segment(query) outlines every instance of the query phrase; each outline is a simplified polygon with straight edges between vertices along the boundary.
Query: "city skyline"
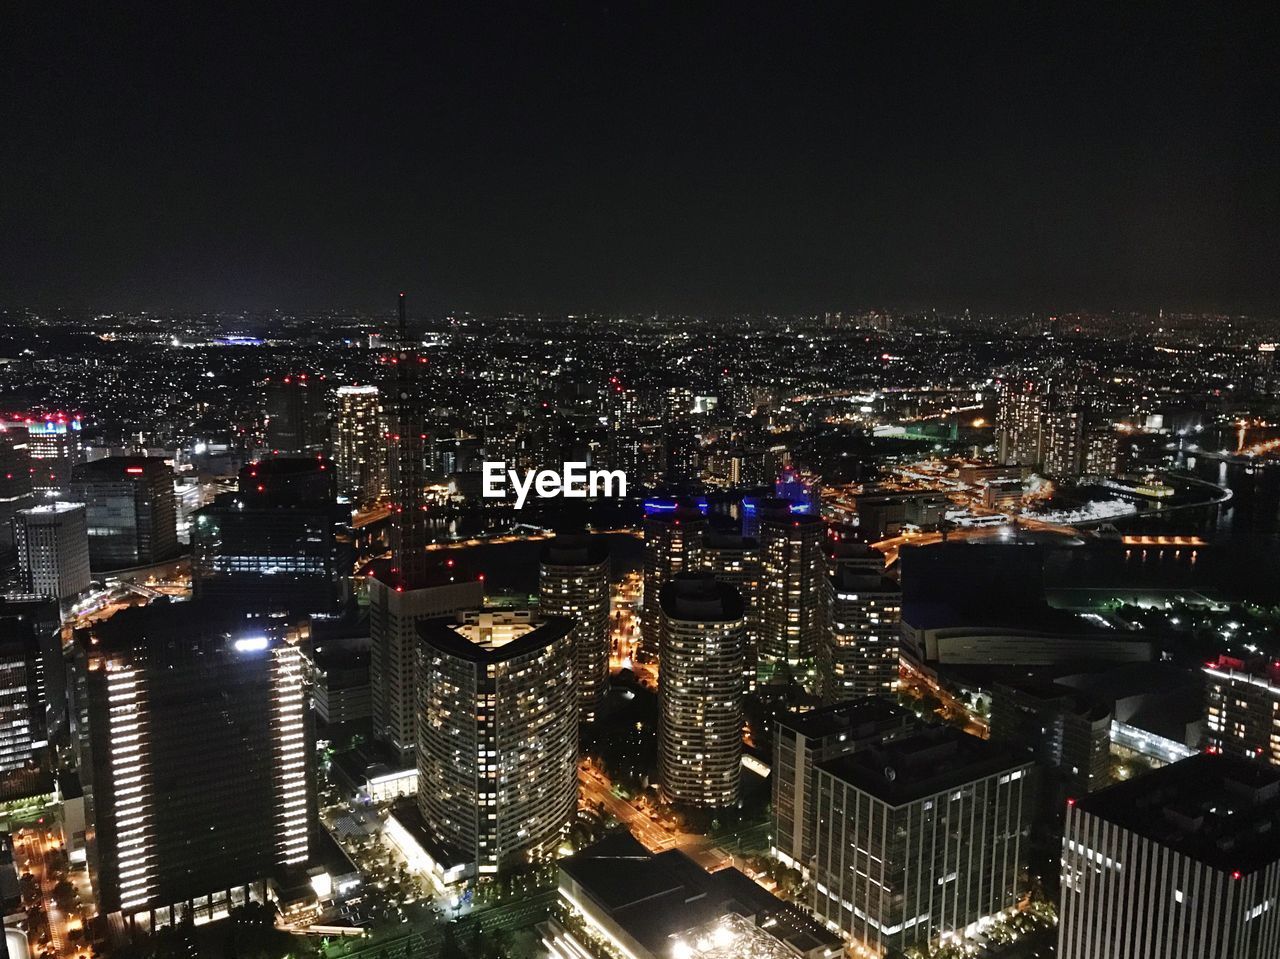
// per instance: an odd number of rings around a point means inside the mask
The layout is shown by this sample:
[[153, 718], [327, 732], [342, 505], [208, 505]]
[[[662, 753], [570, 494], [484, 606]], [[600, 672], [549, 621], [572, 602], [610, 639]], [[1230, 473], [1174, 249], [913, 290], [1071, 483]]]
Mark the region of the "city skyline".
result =
[[1280, 214], [1278, 10], [1166, 5], [552, 3], [544, 5], [15, 9], [0, 32], [6, 135], [0, 159], [0, 603], [0, 959], [1275, 959], [1280, 953]]

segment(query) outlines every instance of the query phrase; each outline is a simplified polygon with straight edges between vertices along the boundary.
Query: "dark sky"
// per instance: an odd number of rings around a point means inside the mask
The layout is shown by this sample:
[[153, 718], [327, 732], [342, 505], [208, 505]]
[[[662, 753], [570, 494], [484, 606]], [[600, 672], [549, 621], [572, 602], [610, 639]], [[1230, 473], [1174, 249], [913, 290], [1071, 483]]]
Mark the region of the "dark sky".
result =
[[310, 3], [137, 5], [112, 13], [106, 4], [32, 4], [0, 14], [0, 304], [108, 308], [386, 308], [401, 287], [424, 309], [794, 310], [923, 304], [1023, 309], [1209, 307], [1280, 312], [1280, 97], [1275, 5], [1219, 10], [1215, 4], [1012, 4], [755, 4], [692, 2], [677, 5], [476, 3], [443, 12], [396, 15], [384, 4], [342, 4], [331, 17]]

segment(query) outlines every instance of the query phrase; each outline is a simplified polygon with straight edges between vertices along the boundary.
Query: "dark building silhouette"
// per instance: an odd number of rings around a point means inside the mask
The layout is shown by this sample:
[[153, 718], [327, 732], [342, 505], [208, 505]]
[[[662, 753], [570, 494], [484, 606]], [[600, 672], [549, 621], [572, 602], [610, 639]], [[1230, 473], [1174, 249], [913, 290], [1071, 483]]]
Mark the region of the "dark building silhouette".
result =
[[350, 564], [348, 550], [337, 534], [345, 518], [337, 505], [334, 464], [323, 456], [266, 459], [246, 465], [240, 470], [238, 491], [224, 495], [194, 514], [191, 523], [193, 596], [252, 609], [282, 609], [300, 612], [331, 612], [340, 601]]
[[178, 553], [173, 471], [159, 458], [121, 456], [102, 459], [75, 466], [70, 486], [70, 500], [85, 504], [91, 566], [95, 572], [148, 565], [173, 558]]

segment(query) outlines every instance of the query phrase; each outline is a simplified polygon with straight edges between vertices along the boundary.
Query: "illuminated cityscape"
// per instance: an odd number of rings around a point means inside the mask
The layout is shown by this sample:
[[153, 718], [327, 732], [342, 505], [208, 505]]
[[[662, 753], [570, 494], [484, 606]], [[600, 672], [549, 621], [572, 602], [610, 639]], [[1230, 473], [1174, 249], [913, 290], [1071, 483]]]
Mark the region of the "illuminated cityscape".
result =
[[5, 18], [6, 166], [0, 248], [0, 959], [1280, 959], [1280, 145], [1277, 10], [1180, 5], [531, 4], [334, 8], [22, 9]]

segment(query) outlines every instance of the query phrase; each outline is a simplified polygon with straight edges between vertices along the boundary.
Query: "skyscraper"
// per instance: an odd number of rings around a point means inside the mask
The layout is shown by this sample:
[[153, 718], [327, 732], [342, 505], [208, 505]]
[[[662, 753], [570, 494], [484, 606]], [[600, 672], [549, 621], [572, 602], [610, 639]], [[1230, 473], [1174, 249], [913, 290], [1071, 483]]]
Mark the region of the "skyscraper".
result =
[[71, 479], [70, 500], [85, 504], [89, 538], [90, 563], [95, 571], [144, 566], [173, 558], [178, 550], [175, 501], [172, 470], [159, 458], [127, 456], [106, 458], [76, 466]]
[[1069, 803], [1063, 847], [1058, 955], [1062, 959], [1265, 959], [1280, 955], [1280, 830], [1280, 771], [1236, 757], [1200, 754]]
[[392, 498], [391, 531], [392, 547], [398, 571], [398, 584], [411, 589], [426, 572], [427, 560], [425, 549], [429, 541], [425, 500], [427, 435], [425, 420], [425, 375], [428, 361], [409, 340], [405, 308], [405, 293], [400, 293], [398, 301], [398, 346], [389, 359], [394, 367], [394, 397], [391, 407], [392, 430], [391, 438]]
[[126, 610], [78, 634], [73, 657], [73, 729], [89, 817], [88, 862], [100, 912], [146, 928], [178, 921], [186, 911], [198, 920], [218, 917], [249, 898], [265, 902], [265, 882], [308, 863], [315, 815], [311, 722], [303, 687], [303, 665], [299, 650], [260, 630], [242, 616], [195, 602]]
[[18, 510], [28, 508], [35, 502], [32, 486], [33, 470], [29, 447], [29, 438], [26, 425], [21, 423], [7, 423], [0, 420], [0, 543], [12, 543], [13, 530], [10, 519]]
[[416, 680], [415, 665], [419, 623], [481, 606], [484, 599], [484, 582], [475, 576], [465, 575], [446, 559], [424, 572], [413, 589], [392, 585], [400, 575], [388, 563], [377, 564], [374, 575], [368, 577], [371, 647], [370, 678], [374, 735], [393, 749], [404, 764], [411, 766], [416, 740]]
[[13, 516], [14, 539], [24, 591], [58, 601], [69, 600], [88, 590], [90, 585], [90, 560], [85, 508], [80, 504], [56, 502], [19, 511]]
[[1005, 382], [1000, 388], [997, 416], [998, 459], [1000, 463], [1037, 467], [1044, 459], [1044, 416], [1046, 397], [1033, 382]]
[[816, 827], [816, 763], [882, 744], [916, 729], [914, 714], [890, 700], [879, 697], [868, 697], [779, 717], [775, 726], [772, 770], [770, 774], [773, 854], [787, 866], [808, 872], [815, 851], [814, 834]]
[[841, 566], [829, 577], [831, 611], [828, 629], [819, 651], [819, 675], [821, 692], [824, 702], [830, 703], [872, 695], [892, 695], [897, 686], [899, 667], [898, 629], [901, 618], [901, 590], [897, 583], [880, 574], [862, 574], [847, 566]]
[[324, 391], [322, 378], [314, 378], [304, 372], [271, 379], [265, 384], [265, 407], [266, 417], [265, 440], [267, 451], [278, 454], [300, 454], [325, 450], [328, 444], [328, 433]]
[[707, 528], [707, 518], [697, 509], [675, 501], [654, 501], [646, 505], [644, 524], [644, 543], [643, 606], [641, 620], [641, 649], [649, 657], [657, 656], [660, 643], [660, 608], [659, 599], [661, 588], [676, 575], [684, 571], [695, 572], [702, 567], [703, 534]]
[[608, 688], [610, 648], [610, 563], [608, 543], [603, 537], [575, 536], [557, 536], [544, 547], [541, 557], [539, 590], [540, 608], [544, 614], [562, 616], [574, 619], [575, 673], [581, 719], [591, 721]]
[[322, 456], [268, 458], [250, 463], [240, 469], [237, 492], [224, 494], [194, 514], [191, 528], [193, 596], [258, 610], [281, 609], [304, 613], [330, 612], [337, 608], [351, 563], [340, 561], [336, 528], [342, 517], [337, 507], [333, 463]]
[[385, 481], [386, 445], [384, 438], [379, 389], [373, 385], [355, 386], [340, 386], [336, 391], [337, 411], [335, 454], [340, 492], [350, 497], [355, 506], [363, 506], [375, 501], [381, 496]]
[[577, 808], [578, 698], [574, 680], [574, 623], [565, 617], [536, 615], [527, 611], [478, 609], [460, 613], [455, 619], [435, 619], [421, 626], [417, 715], [418, 807], [425, 827], [439, 841], [461, 853], [463, 861], [481, 876], [549, 852], [560, 843]]
[[761, 552], [759, 670], [761, 682], [766, 682], [785, 666], [800, 680], [812, 680], [818, 654], [825, 636], [828, 611], [826, 597], [825, 522], [817, 516], [793, 511], [791, 502], [779, 500], [764, 500], [758, 505]]
[[886, 744], [818, 763], [814, 879], [816, 913], [874, 955], [924, 946], [1017, 904], [1033, 790], [1028, 781], [1033, 766], [977, 738], [947, 727], [922, 730]]
[[735, 587], [743, 599], [745, 615], [744, 653], [744, 677], [747, 691], [754, 690], [757, 673], [757, 653], [759, 636], [760, 550], [758, 541], [753, 538], [708, 531], [704, 537], [702, 549], [702, 570], [714, 577], [717, 581]]
[[74, 468], [80, 461], [79, 436], [82, 428], [79, 417], [58, 413], [26, 420], [28, 435], [28, 448], [32, 466], [31, 481], [36, 497], [65, 495]]
[[704, 574], [685, 573], [677, 575], [664, 585], [659, 596], [660, 625], [659, 716], [659, 777], [664, 794], [673, 802], [694, 806], [718, 808], [736, 805], [740, 797], [744, 682], [743, 677], [745, 610], [739, 591]]
[[369, 583], [371, 646], [370, 676], [372, 689], [374, 734], [396, 750], [403, 762], [410, 762], [416, 744], [415, 703], [415, 665], [418, 624], [424, 620], [479, 606], [483, 601], [483, 582], [473, 577], [461, 577], [449, 563], [433, 562], [426, 548], [430, 540], [425, 489], [427, 437], [425, 419], [427, 361], [409, 340], [404, 293], [398, 298], [397, 348], [383, 359], [393, 367], [393, 399], [390, 406], [391, 563], [377, 565]]
[[51, 710], [60, 722], [65, 701], [65, 684], [57, 604], [48, 599], [0, 598], [0, 801], [8, 801], [48, 791], [52, 782], [47, 763], [41, 761], [40, 751], [45, 745]]

